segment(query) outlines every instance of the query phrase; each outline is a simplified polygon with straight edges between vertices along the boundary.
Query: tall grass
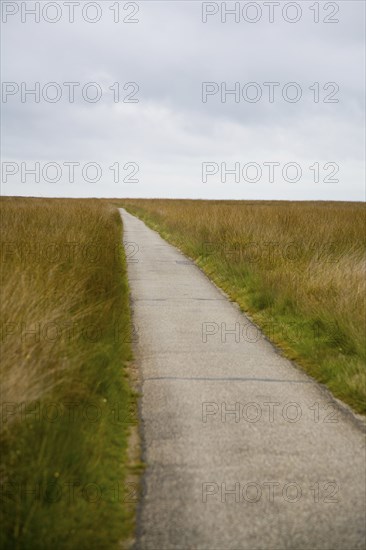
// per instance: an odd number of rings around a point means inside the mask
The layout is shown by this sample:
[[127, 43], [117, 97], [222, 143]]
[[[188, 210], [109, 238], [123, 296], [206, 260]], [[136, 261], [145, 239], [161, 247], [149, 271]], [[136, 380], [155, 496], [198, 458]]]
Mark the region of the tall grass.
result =
[[3, 198], [0, 205], [2, 234], [1, 251], [1, 434], [2, 458], [0, 474], [2, 535], [0, 541], [1, 548], [112, 548], [132, 534], [133, 510], [126, 496], [132, 492], [126, 485], [127, 465], [128, 410], [134, 398], [128, 382], [126, 365], [130, 357], [130, 319], [125, 261], [121, 244], [121, 222], [117, 210], [101, 201], [84, 200]]
[[139, 216], [196, 261], [208, 275], [248, 312], [274, 342], [279, 345], [287, 356], [298, 361], [309, 373], [328, 386], [335, 394], [361, 412], [366, 412], [365, 323], [366, 258], [365, 205], [360, 203], [304, 202], [156, 200], [129, 199], [121, 202], [130, 212]]

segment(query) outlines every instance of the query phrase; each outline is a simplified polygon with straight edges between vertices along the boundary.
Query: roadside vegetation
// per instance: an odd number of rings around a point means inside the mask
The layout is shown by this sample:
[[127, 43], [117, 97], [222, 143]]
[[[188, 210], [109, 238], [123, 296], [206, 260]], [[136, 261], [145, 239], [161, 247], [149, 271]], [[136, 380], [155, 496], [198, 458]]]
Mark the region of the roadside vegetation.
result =
[[161, 200], [128, 199], [114, 202], [140, 218], [195, 261], [215, 283], [223, 289], [263, 330], [270, 340], [280, 347], [285, 355], [299, 364], [311, 375], [328, 386], [335, 396], [345, 401], [359, 412], [366, 413], [366, 357], [365, 324], [366, 258], [365, 205], [361, 203], [317, 202]]
[[1, 203], [1, 456], [1, 548], [28, 549], [123, 548], [133, 533], [137, 484], [128, 481], [139, 469], [139, 462], [131, 463], [128, 451], [128, 437], [134, 422], [135, 394], [131, 388], [128, 365], [131, 358], [130, 317], [125, 257], [122, 245], [122, 224], [117, 210], [103, 201], [54, 199], [2, 198]]

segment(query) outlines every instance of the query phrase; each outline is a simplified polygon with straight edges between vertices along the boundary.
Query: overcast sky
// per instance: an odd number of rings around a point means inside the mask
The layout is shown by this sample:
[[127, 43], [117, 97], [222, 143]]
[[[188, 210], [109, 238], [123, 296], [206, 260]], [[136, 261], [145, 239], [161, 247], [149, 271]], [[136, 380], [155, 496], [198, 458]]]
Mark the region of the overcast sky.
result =
[[[27, 10], [37, 9], [37, 2], [2, 2], [2, 193], [6, 195], [207, 198], [218, 199], [365, 200], [364, 163], [365, 5], [363, 1], [323, 2], [227, 2], [222, 9], [238, 9], [235, 15], [221, 12], [221, 2], [171, 1], [120, 2], [105, 0], [101, 2], [39, 2], [39, 23]], [[25, 94], [35, 88], [36, 94]]]

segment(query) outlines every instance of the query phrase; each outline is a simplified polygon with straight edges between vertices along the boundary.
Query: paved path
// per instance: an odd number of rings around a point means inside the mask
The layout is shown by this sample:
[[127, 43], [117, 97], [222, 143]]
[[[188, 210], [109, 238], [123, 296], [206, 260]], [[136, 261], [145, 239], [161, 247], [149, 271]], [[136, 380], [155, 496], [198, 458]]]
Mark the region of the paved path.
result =
[[[365, 461], [363, 433], [351, 416], [336, 407], [329, 396], [314, 382], [277, 353], [248, 320], [206, 277], [193, 263], [139, 220], [122, 210], [125, 241], [138, 244], [126, 246], [130, 261], [128, 268], [135, 328], [138, 332], [136, 358], [141, 369], [142, 391], [141, 413], [144, 455], [147, 466], [143, 481], [143, 496], [138, 519], [136, 549], [255, 550], [360, 549], [365, 547]], [[239, 334], [224, 332], [235, 329], [236, 324]]]

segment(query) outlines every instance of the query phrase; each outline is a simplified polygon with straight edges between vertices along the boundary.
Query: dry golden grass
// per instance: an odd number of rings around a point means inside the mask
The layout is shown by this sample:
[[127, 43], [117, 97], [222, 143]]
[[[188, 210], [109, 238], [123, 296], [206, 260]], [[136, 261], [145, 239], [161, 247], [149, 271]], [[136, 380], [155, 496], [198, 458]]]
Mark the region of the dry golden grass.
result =
[[101, 206], [98, 201], [43, 200], [32, 199], [2, 199], [1, 205], [2, 248], [1, 253], [1, 279], [2, 360], [1, 369], [3, 401], [30, 401], [40, 398], [62, 380], [69, 369], [80, 361], [77, 345], [70, 356], [69, 350], [83, 335], [88, 319], [97, 314], [106, 315], [108, 309], [113, 305], [109, 295], [113, 276], [102, 256], [108, 250], [113, 261], [113, 240], [109, 240], [116, 230], [113, 207]]
[[[44, 548], [119, 547], [120, 540], [131, 533], [133, 521], [130, 505], [108, 499], [94, 505], [84, 499], [81, 493], [71, 502], [66, 498], [65, 485], [76, 482], [78, 488], [91, 482], [100, 488], [120, 484], [122, 497], [124, 493], [123, 484], [126, 475], [128, 426], [124, 420], [133, 399], [126, 378], [125, 366], [130, 356], [130, 323], [125, 263], [121, 240], [121, 219], [116, 209], [102, 201], [56, 199], [4, 198], [0, 201], [2, 234], [1, 243], [1, 393], [2, 421], [1, 442], [3, 451], [0, 472], [0, 482], [5, 488], [0, 513], [3, 530], [0, 539], [0, 546], [10, 548]], [[53, 487], [56, 481], [63, 497], [56, 503], [22, 494], [20, 487]], [[79, 411], [90, 405], [101, 413], [98, 421], [93, 421], [78, 412], [74, 415], [67, 414], [67, 403], [76, 403]], [[44, 412], [49, 404], [61, 412], [56, 421], [50, 419]], [[118, 407], [120, 417], [113, 416], [112, 407]]]
[[263, 327], [271, 325], [271, 337], [291, 358], [295, 358], [312, 374], [360, 411], [365, 411], [366, 382], [365, 363], [365, 324], [366, 258], [365, 205], [361, 203], [305, 202], [157, 200], [128, 199], [119, 202], [132, 212], [141, 217], [189, 255]]

